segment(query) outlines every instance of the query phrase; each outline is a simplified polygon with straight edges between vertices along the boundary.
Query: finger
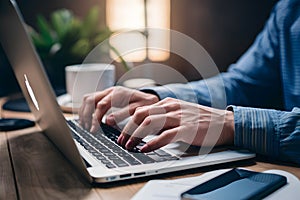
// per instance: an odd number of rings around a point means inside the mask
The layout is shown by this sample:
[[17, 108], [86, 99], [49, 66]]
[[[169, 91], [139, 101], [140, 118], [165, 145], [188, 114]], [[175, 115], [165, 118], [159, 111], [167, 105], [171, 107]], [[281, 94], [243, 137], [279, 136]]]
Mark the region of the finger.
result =
[[92, 114], [94, 113], [95, 107], [95, 99], [94, 95], [90, 95], [86, 100], [82, 112], [80, 119], [81, 119], [81, 125], [86, 129], [88, 129], [90, 126], [92, 118]]
[[181, 128], [179, 127], [175, 127], [177, 128], [169, 129], [167, 130], [162, 133], [158, 136], [147, 143], [143, 146], [142, 146], [140, 150], [145, 153], [148, 152], [158, 149], [172, 142], [178, 141], [177, 140], [178, 137], [176, 137]]
[[129, 117], [133, 114], [137, 107], [140, 106], [141, 103], [139, 102], [135, 102], [137, 103], [132, 103], [127, 106], [116, 111], [112, 111], [112, 113], [108, 115], [106, 119], [106, 123], [111, 126], [113, 126]]
[[155, 134], [159, 132], [159, 131], [163, 129], [164, 123], [166, 119], [165, 115], [153, 115], [146, 117], [140, 126], [139, 126], [134, 130], [132, 134], [128, 139], [128, 141], [123, 140], [123, 143], [126, 143], [125, 146], [126, 149], [132, 149], [141, 142], [142, 139], [148, 135]]
[[102, 122], [101, 121], [103, 117], [112, 106], [111, 102], [112, 96], [112, 94], [108, 94], [108, 95], [104, 97], [104, 98], [97, 102], [96, 106], [95, 115], [95, 116], [98, 121], [98, 122]]
[[158, 114], [163, 114], [165, 113], [164, 109], [161, 108], [156, 106], [144, 106], [136, 109], [132, 117], [125, 126], [122, 132], [120, 133], [125, 136], [124, 137], [121, 143], [119, 143], [120, 145], [125, 146], [125, 145], [132, 134], [140, 125], [144, 120], [147, 117], [151, 114], [153, 115]]
[[[199, 142], [197, 138], [192, 136], [192, 139], [190, 133], [191, 129], [185, 126], [178, 126], [172, 129], [169, 129], [165, 131], [155, 138], [150, 141], [142, 147], [140, 148], [141, 152], [145, 152], [144, 153], [152, 151], [162, 147], [170, 143], [180, 141], [184, 142], [188, 144], [197, 145], [199, 146]], [[196, 140], [196, 144], [195, 142]]]
[[164, 108], [165, 111], [168, 112], [177, 110], [181, 109], [181, 105], [179, 100], [170, 98], [167, 98], [160, 101], [152, 105], [155, 106], [156, 106]]
[[174, 104], [174, 102], [178, 103], [181, 101], [178, 99], [173, 98], [169, 97], [167, 97], [163, 99], [162, 100], [157, 102], [156, 105], [163, 105], [164, 104], [173, 102]]
[[94, 133], [98, 131], [100, 127], [100, 124], [97, 117], [98, 113], [97, 109], [94, 114], [93, 112], [91, 123], [91, 125], [90, 132], [93, 133]]
[[[104, 113], [100, 113], [100, 116], [97, 116], [102, 118], [103, 116], [110, 108], [121, 108], [121, 110], [119, 111], [115, 111], [112, 109], [112, 113], [107, 116], [107, 120], [106, 121], [109, 125], [113, 126], [118, 122], [122, 121], [134, 113], [135, 110], [137, 106], [143, 105], [143, 102], [135, 102], [131, 100], [134, 92], [137, 92], [134, 90], [127, 90], [120, 87], [119, 87], [107, 96], [103, 98], [102, 102], [100, 102], [99, 103], [99, 109], [102, 109], [103, 109]], [[106, 105], [102, 105], [102, 108], [100, 107], [103, 102]], [[121, 92], [118, 91], [119, 88]]]
[[111, 89], [108, 89], [101, 92], [90, 94], [85, 95], [83, 101], [82, 105], [79, 111], [80, 124], [85, 128], [87, 129], [91, 126], [90, 125], [92, 119], [92, 115], [94, 112], [96, 104], [99, 101], [103, 98], [109, 93], [110, 93]]
[[159, 100], [158, 96], [153, 94], [142, 92], [138, 90], [134, 90], [133, 95], [132, 95], [130, 100], [132, 101], [130, 102], [137, 102], [143, 100], [146, 105], [154, 104], [155, 103], [159, 101]]
[[140, 143], [142, 139], [148, 135], [151, 135], [159, 133], [163, 130], [167, 129], [174, 128], [173, 125], [175, 124], [173, 118], [166, 117], [168, 116], [164, 114], [159, 114], [161, 115], [151, 115], [145, 118], [141, 125], [136, 129], [128, 140], [128, 141], [125, 146], [128, 150], [133, 148]]
[[83, 101], [80, 108], [79, 109], [78, 113], [79, 117], [79, 121], [80, 125], [84, 127], [84, 124], [86, 120], [84, 119], [88, 116], [85, 116], [85, 113], [88, 111], [85, 109], [89, 109], [88, 103], [89, 104], [90, 104], [90, 100], [87, 98], [92, 98], [90, 96], [92, 95], [90, 94], [86, 94], [83, 99]]
[[99, 122], [101, 122], [102, 119], [105, 113], [110, 109], [111, 105], [110, 101], [111, 97], [111, 93], [104, 97], [104, 98], [97, 102], [96, 108], [93, 114], [91, 114], [89, 115], [93, 117], [90, 118], [90, 121], [85, 121], [85, 129], [95, 132], [97, 130]]

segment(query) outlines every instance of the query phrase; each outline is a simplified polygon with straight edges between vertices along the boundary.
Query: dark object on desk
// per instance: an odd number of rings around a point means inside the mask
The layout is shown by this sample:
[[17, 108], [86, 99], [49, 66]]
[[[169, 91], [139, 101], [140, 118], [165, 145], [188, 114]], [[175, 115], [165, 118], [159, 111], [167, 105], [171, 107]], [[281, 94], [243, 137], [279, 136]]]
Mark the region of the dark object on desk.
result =
[[13, 118], [2, 118], [4, 119], [0, 119], [0, 131], [9, 131], [21, 129], [31, 127], [35, 125], [35, 122], [32, 121], [27, 119]]
[[23, 112], [30, 112], [30, 109], [25, 99], [26, 98], [19, 98], [17, 99], [13, 99], [8, 101], [3, 105], [3, 109], [12, 111]]
[[[24, 97], [19, 97], [21, 98], [12, 99], [8, 100], [3, 106], [3, 109], [12, 111], [23, 112], [31, 112], [26, 100]], [[59, 89], [56, 89], [55, 92], [56, 96], [59, 96], [66, 93], [65, 89], [61, 89], [63, 88]]]
[[287, 183], [286, 177], [280, 175], [268, 173], [264, 173], [251, 171], [240, 169], [233, 169], [193, 188], [181, 194], [182, 200], [188, 200], [211, 199], [218, 200], [225, 199], [229, 199], [233, 200], [238, 199], [247, 199], [252, 200], [261, 199], [265, 197], [281, 187]]

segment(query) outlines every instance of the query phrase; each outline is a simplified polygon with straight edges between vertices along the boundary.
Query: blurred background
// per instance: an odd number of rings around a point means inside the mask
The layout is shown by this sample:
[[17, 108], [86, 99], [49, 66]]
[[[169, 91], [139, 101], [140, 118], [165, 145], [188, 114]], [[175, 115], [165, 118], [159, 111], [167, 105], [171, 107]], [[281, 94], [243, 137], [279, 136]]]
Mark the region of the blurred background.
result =
[[[224, 71], [241, 56], [254, 40], [255, 36], [259, 33], [268, 17], [273, 6], [278, 1], [274, 0], [263, 1], [259, 0], [228, 0], [224, 1], [216, 0], [190, 0], [188, 1], [176, 0], [62, 0], [42, 1], [38, 0], [16, 0], [26, 23], [37, 33], [41, 33], [41, 19], [37, 16], [42, 16], [45, 22], [49, 22], [53, 17], [53, 13], [58, 10], [68, 9], [60, 16], [64, 21], [70, 12], [76, 19], [85, 21], [92, 26], [97, 26], [97, 31], [101, 32], [103, 37], [109, 37], [112, 32], [124, 29], [133, 29], [137, 28], [142, 31], [146, 25], [157, 28], [165, 28], [175, 30], [190, 36], [205, 48], [211, 56], [218, 67], [220, 71]], [[186, 79], [190, 81], [202, 78], [187, 61], [176, 55], [163, 52], [152, 52], [140, 52], [124, 58], [132, 67], [139, 65], [144, 62], [152, 62], [164, 64], [172, 67], [184, 75]], [[0, 51], [0, 96], [6, 95], [18, 92], [18, 87], [7, 60], [1, 46]], [[72, 53], [76, 53], [81, 55], [76, 57], [72, 56], [67, 60], [65, 56], [59, 56], [55, 57], [55, 65], [60, 67], [54, 71], [64, 72], [63, 66], [80, 62], [84, 56], [84, 52], [75, 52], [76, 48], [82, 50], [88, 51], [89, 41], [82, 40], [75, 45], [71, 42]], [[142, 43], [160, 42], [168, 47], [170, 38], [166, 35], [149, 37], [151, 33], [141, 32], [144, 37], [139, 41]], [[52, 74], [51, 82], [54, 88], [64, 89], [64, 75], [60, 75]], [[116, 62], [117, 68], [117, 78], [122, 76], [127, 70], [120, 62]], [[42, 54], [44, 49], [36, 46], [45, 65], [49, 64], [49, 56]], [[46, 48], [47, 51], [51, 51], [64, 48], [52, 41], [50, 48]], [[166, 83], [177, 81], [170, 79], [166, 79]], [[97, 20], [93, 20], [93, 16], [97, 16]], [[99, 42], [99, 36], [94, 40]], [[145, 42], [145, 37], [150, 40]], [[91, 10], [96, 7], [96, 11]], [[82, 33], [86, 35], [89, 33]]]

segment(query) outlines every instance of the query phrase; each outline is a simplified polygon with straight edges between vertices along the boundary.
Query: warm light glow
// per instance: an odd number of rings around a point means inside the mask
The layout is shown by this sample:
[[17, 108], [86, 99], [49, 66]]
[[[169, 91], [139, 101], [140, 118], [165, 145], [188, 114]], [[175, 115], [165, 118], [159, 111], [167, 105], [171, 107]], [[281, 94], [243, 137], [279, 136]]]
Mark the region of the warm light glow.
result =
[[[153, 32], [149, 31], [149, 38], [148, 43], [149, 47], [154, 47], [158, 49], [165, 49], [169, 50], [170, 48], [170, 33], [166, 30], [170, 29], [170, 0], [148, 0], [148, 26], [152, 28], [162, 29], [163, 31], [156, 30]], [[160, 61], [167, 60], [169, 57], [169, 51], [153, 50], [150, 49], [148, 52], [148, 56], [150, 60], [156, 61]]]
[[[118, 34], [117, 37], [111, 37], [110, 42], [121, 54], [126, 54], [125, 58], [127, 61], [138, 62], [142, 61], [147, 58], [153, 61], [162, 61], [169, 58], [170, 40], [170, 33], [166, 30], [170, 29], [170, 0], [147, 0], [147, 20], [149, 31], [148, 41], [146, 42], [145, 36], [137, 32], [127, 32], [122, 34]], [[145, 23], [144, 0], [107, 0], [106, 14], [107, 23], [109, 28], [114, 31], [135, 30], [139, 30], [142, 32], [145, 28]], [[150, 47], [148, 48], [148, 52], [146, 52], [146, 46]], [[151, 28], [155, 28], [157, 29], [152, 31]], [[161, 28], [162, 31], [156, 30]]]
[[[110, 39], [110, 44], [118, 50], [122, 56], [126, 61], [137, 62], [142, 62], [146, 57], [146, 52], [144, 47], [146, 46], [146, 40], [144, 36], [140, 33], [131, 31], [133, 32], [121, 32], [123, 33], [113, 35]], [[115, 53], [111, 51], [111, 57], [115, 60], [120, 61]]]
[[107, 23], [110, 29], [116, 31], [116, 30], [125, 29], [136, 29], [143, 28], [144, 26], [144, 1], [142, 0], [107, 0], [106, 3], [106, 7]]

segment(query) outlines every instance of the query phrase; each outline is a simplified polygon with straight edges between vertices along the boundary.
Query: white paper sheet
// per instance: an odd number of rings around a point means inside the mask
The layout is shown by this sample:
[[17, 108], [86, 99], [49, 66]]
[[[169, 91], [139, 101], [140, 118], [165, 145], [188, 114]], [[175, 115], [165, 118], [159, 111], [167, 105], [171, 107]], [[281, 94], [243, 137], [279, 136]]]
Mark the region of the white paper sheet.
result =
[[[147, 183], [132, 199], [133, 200], [180, 200], [180, 194], [195, 186], [200, 184], [226, 172], [231, 169], [224, 169], [208, 172], [200, 176], [171, 180], [152, 180]], [[300, 195], [300, 182], [298, 178], [290, 173], [280, 170], [269, 170], [265, 173], [272, 173], [282, 175], [287, 177], [287, 184], [273, 193], [264, 199], [280, 200], [285, 199], [299, 199]]]

